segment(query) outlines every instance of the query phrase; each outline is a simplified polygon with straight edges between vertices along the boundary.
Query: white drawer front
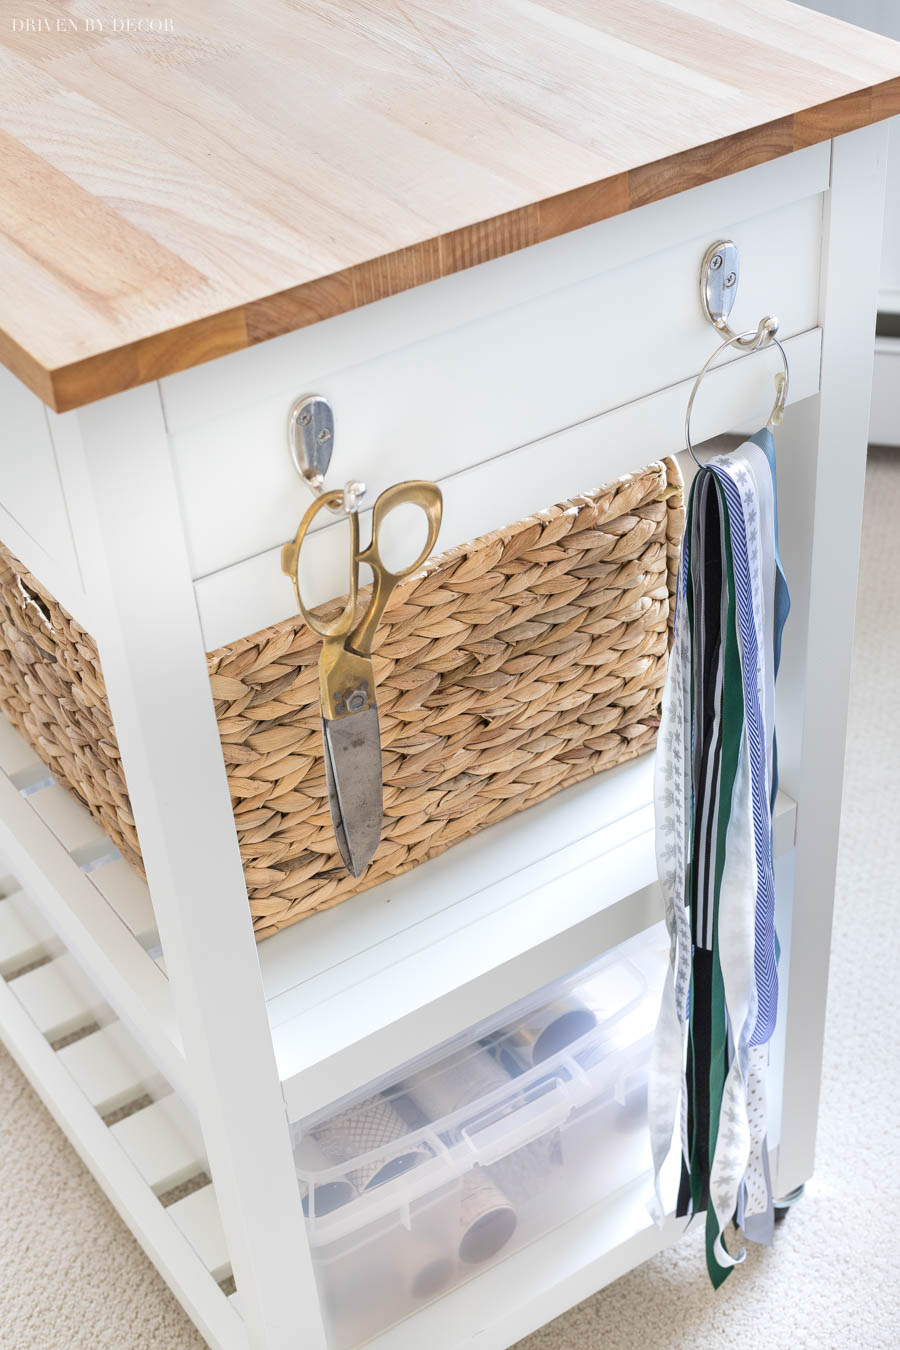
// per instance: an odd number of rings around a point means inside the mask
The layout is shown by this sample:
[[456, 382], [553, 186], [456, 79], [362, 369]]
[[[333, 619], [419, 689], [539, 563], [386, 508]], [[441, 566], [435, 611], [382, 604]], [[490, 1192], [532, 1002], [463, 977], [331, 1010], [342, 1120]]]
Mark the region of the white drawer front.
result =
[[[824, 160], [799, 156], [767, 166], [771, 183], [757, 173], [748, 194], [744, 173], [716, 184], [714, 198], [697, 191], [658, 204], [650, 230], [637, 218], [632, 227], [645, 252], [634, 258], [623, 217], [525, 251], [513, 261], [529, 263], [528, 285], [511, 286], [501, 259], [477, 269], [482, 284], [476, 296], [468, 273], [427, 286], [433, 313], [451, 312], [452, 326], [397, 347], [403, 328], [392, 302], [415, 301], [405, 335], [420, 332], [422, 298], [413, 292], [295, 335], [298, 361], [276, 392], [259, 395], [269, 384], [260, 368], [265, 348], [216, 363], [219, 371], [199, 370], [162, 385], [177, 466], [194, 575], [198, 579], [274, 548], [291, 535], [309, 499], [290, 462], [284, 433], [288, 408], [297, 395], [317, 391], [332, 399], [337, 431], [330, 482], [358, 476], [369, 484], [371, 498], [390, 483], [412, 476], [441, 480], [688, 378], [708, 356], [714, 336], [701, 316], [697, 293], [698, 262], [711, 239], [729, 232], [742, 248], [742, 274], [734, 322], [753, 328], [764, 313], [777, 312], [785, 335], [802, 333], [817, 325]], [[511, 304], [517, 294], [534, 291], [545, 265], [551, 285], [566, 274], [559, 257], [567, 246], [578, 256], [566, 283]], [[561, 480], [554, 500], [586, 484]], [[767, 209], [742, 219], [728, 212], [736, 206]], [[387, 338], [371, 323], [375, 310], [383, 312]], [[199, 380], [195, 402], [188, 397], [188, 376]], [[215, 413], [214, 380], [227, 412]], [[453, 292], [458, 285], [468, 293], [464, 305]], [[791, 199], [798, 188], [814, 188], [811, 194]], [[508, 519], [500, 509], [492, 524]], [[343, 324], [337, 338], [329, 324]]]
[[[687, 380], [452, 474], [441, 480], [445, 507], [438, 549], [448, 549], [659, 458], [682, 444], [685, 408], [692, 380]], [[214, 650], [297, 612], [292, 586], [281, 570], [279, 545], [195, 581], [195, 589], [207, 650]], [[691, 417], [694, 437], [698, 442], [726, 430], [756, 431], [768, 415], [774, 396], [773, 375], [782, 365], [771, 351], [734, 361], [708, 375]], [[347, 526], [326, 515], [325, 525], [303, 543], [303, 589], [309, 603], [317, 603], [347, 591]], [[790, 403], [812, 396], [819, 390], [821, 330], [813, 329], [785, 342], [791, 368]], [[400, 523], [390, 516], [379, 538], [383, 546], [398, 548], [397, 557], [405, 556]], [[304, 492], [288, 532], [292, 533], [306, 502]], [[367, 542], [370, 512], [362, 512], [362, 539]]]

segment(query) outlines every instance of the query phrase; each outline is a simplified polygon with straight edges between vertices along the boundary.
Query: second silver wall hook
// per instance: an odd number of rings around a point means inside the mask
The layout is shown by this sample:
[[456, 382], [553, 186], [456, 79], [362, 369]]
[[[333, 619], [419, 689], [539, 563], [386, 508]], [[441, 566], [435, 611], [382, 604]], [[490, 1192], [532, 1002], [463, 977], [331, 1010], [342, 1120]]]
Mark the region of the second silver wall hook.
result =
[[[288, 417], [288, 440], [291, 457], [298, 474], [314, 495], [320, 495], [324, 489], [324, 481], [331, 462], [334, 446], [334, 415], [332, 406], [325, 396], [313, 394], [299, 397], [291, 407]], [[350, 480], [344, 484], [343, 506], [331, 509], [348, 513], [357, 511], [361, 500], [366, 491], [366, 485], [358, 480]]]
[[752, 350], [766, 346], [777, 334], [779, 322], [775, 316], [767, 316], [760, 320], [755, 334], [740, 335], [731, 328], [728, 321], [736, 298], [740, 274], [740, 255], [737, 245], [731, 240], [719, 240], [711, 245], [705, 253], [700, 270], [700, 298], [705, 316], [721, 335], [737, 346]]
[[790, 369], [786, 351], [777, 337], [779, 322], [774, 316], [765, 316], [759, 323], [755, 331], [735, 332], [728, 322], [736, 297], [740, 262], [737, 245], [732, 240], [719, 240], [706, 250], [700, 269], [700, 297], [705, 316], [723, 339], [707, 360], [694, 381], [688, 400], [685, 417], [685, 447], [698, 467], [703, 467], [696, 454], [691, 435], [691, 416], [696, 396], [703, 379], [723, 351], [730, 347], [740, 348], [747, 352], [760, 350], [772, 346], [777, 347], [784, 369], [775, 378], [776, 398], [766, 426], [779, 425], [782, 419], [788, 396]]

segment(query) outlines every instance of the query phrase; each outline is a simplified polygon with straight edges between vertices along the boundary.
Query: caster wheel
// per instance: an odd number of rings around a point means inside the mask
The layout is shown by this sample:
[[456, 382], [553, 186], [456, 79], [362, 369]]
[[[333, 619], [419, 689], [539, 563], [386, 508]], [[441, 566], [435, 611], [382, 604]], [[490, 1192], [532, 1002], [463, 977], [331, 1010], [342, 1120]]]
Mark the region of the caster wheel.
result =
[[804, 1186], [802, 1185], [788, 1194], [774, 1201], [774, 1222], [780, 1224], [784, 1222], [790, 1212], [791, 1208], [801, 1199], [804, 1193]]

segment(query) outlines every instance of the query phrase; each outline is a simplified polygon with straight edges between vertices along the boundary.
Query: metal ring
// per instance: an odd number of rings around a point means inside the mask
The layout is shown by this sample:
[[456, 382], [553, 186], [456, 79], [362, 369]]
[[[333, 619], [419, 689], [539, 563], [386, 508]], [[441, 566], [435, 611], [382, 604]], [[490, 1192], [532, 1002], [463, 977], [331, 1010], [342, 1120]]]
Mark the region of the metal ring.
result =
[[[685, 434], [686, 448], [697, 466], [704, 467], [694, 451], [690, 431], [690, 419], [695, 398], [703, 378], [721, 352], [731, 346], [739, 345], [747, 348], [746, 339], [757, 336], [758, 330], [749, 330], [743, 333], [732, 336], [723, 341], [713, 352], [697, 375], [688, 400], [685, 419]], [[750, 350], [766, 350], [772, 345], [777, 347], [781, 356], [784, 368], [784, 382], [778, 393], [768, 422], [771, 422], [775, 415], [785, 407], [787, 400], [790, 374], [788, 359], [781, 341], [771, 333], [769, 340], [764, 346], [753, 346]]]

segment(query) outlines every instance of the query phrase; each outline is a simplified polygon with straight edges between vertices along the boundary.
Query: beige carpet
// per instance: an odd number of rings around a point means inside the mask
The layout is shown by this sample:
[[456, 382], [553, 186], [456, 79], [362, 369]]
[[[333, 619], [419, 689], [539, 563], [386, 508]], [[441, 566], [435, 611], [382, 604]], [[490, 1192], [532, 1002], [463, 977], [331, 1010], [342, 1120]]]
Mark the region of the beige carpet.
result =
[[[874, 452], [870, 455], [861, 592], [817, 1173], [802, 1202], [778, 1232], [774, 1250], [756, 1250], [716, 1296], [707, 1287], [700, 1234], [638, 1269], [521, 1343], [518, 1350], [757, 1350], [893, 1350], [900, 1345], [898, 1210], [900, 1206], [900, 1082], [894, 1057], [900, 1052], [898, 993], [900, 989], [900, 725], [900, 569], [896, 546], [900, 524], [900, 453]], [[5, 1350], [202, 1350], [203, 1343], [6, 1054], [0, 1051], [0, 1346]]]

